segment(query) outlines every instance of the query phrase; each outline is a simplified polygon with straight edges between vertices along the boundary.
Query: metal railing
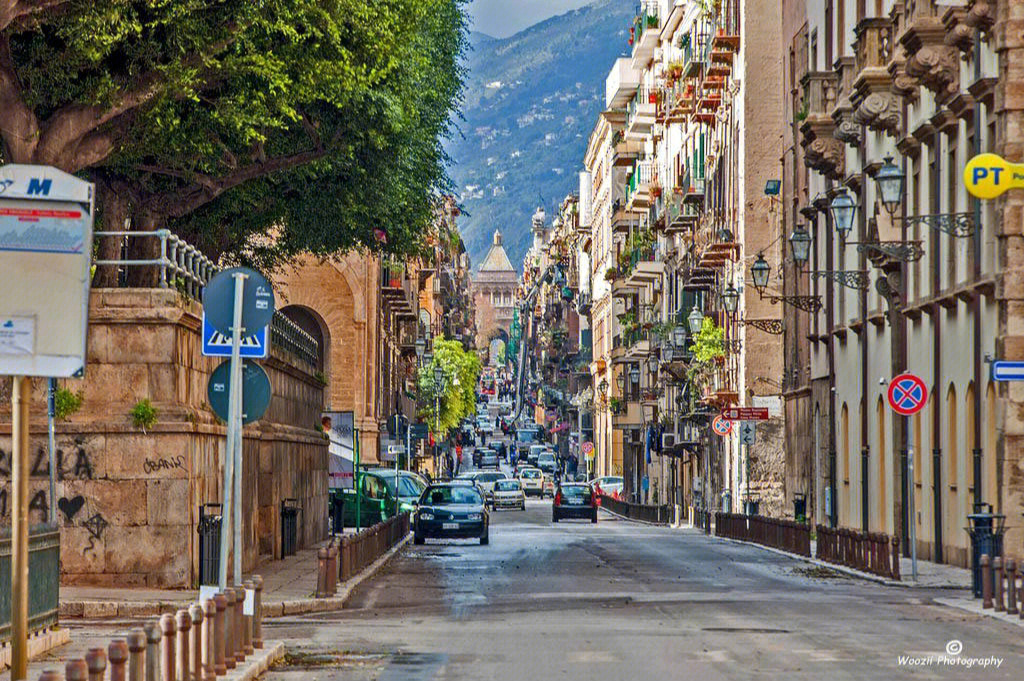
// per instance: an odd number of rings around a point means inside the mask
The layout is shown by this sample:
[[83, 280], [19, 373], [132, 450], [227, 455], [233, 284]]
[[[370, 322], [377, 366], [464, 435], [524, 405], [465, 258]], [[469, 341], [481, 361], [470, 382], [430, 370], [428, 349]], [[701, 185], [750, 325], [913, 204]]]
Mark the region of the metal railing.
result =
[[671, 508], [666, 505], [650, 505], [636, 504], [620, 500], [603, 494], [599, 496], [601, 506], [608, 511], [623, 518], [656, 524], [668, 525], [671, 521]]
[[[201, 302], [203, 290], [207, 284], [222, 269], [196, 248], [168, 230], [163, 229], [149, 232], [133, 231], [100, 231], [95, 233], [95, 237], [116, 237], [121, 239], [120, 250], [123, 257], [112, 260], [97, 260], [93, 263], [98, 267], [117, 267], [119, 287], [128, 287], [128, 273], [130, 268], [145, 267], [155, 268], [158, 274], [157, 281], [158, 288], [173, 288], [186, 297]], [[309, 334], [279, 311], [273, 317], [271, 325], [271, 341], [277, 347], [310, 364], [316, 364], [319, 356], [319, 342]], [[128, 240], [138, 238], [158, 239], [158, 257], [150, 259], [128, 259]]]
[[831, 528], [818, 524], [816, 528], [817, 540], [816, 559], [845, 566], [895, 580], [900, 580], [899, 543], [899, 536], [890, 537], [886, 534], [866, 532], [844, 528]]
[[[58, 623], [60, 548], [59, 526], [41, 523], [31, 528], [29, 538], [28, 628], [29, 635], [46, 629]], [[12, 633], [12, 607], [11, 596], [12, 564], [11, 528], [4, 528], [0, 533], [0, 641], [10, 641]]]
[[342, 537], [340, 551], [340, 560], [339, 577], [341, 581], [346, 581], [373, 563], [408, 535], [410, 530], [410, 513], [402, 513], [365, 529], [353, 536]]
[[717, 512], [715, 516], [715, 535], [718, 536], [752, 542], [809, 557], [811, 553], [810, 538], [810, 526], [805, 523], [800, 523], [790, 520], [760, 516]]

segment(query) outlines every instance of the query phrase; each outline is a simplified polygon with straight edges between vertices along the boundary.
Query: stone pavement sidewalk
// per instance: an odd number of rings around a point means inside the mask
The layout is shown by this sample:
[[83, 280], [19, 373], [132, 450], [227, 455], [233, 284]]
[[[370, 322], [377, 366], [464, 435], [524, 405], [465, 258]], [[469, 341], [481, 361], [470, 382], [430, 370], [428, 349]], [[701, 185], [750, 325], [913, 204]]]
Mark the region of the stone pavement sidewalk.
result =
[[[352, 588], [365, 578], [371, 575], [408, 541], [408, 536], [360, 574], [341, 585], [335, 596], [327, 598], [315, 598], [318, 565], [317, 550], [327, 544], [326, 540], [310, 548], [301, 550], [286, 559], [268, 562], [254, 572], [264, 579], [262, 598], [264, 618], [341, 609]], [[60, 619], [74, 618], [95, 619], [136, 618], [175, 612], [198, 600], [198, 590], [176, 590], [67, 586], [62, 586], [60, 596]]]

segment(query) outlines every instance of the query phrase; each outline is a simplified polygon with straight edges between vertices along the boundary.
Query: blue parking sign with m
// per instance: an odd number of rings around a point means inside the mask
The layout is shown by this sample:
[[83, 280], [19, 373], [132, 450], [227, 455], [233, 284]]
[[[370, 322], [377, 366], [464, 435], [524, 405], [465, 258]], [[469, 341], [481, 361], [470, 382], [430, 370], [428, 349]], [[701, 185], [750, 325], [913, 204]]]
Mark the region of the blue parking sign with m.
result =
[[[217, 331], [207, 320], [204, 311], [202, 323], [202, 355], [206, 356], [231, 357], [231, 338]], [[263, 327], [258, 333], [252, 336], [242, 338], [240, 346], [240, 358], [265, 358], [268, 354], [268, 327]]]

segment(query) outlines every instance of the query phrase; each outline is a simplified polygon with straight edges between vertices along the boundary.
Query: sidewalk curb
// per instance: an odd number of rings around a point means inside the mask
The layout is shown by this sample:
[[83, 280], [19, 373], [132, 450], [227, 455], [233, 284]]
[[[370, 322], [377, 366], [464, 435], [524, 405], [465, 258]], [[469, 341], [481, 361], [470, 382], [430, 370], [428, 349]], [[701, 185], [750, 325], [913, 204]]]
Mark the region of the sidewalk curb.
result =
[[264, 648], [255, 651], [251, 658], [246, 658], [244, 668], [232, 670], [226, 674], [223, 681], [253, 681], [267, 671], [269, 667], [284, 657], [285, 653], [285, 644], [280, 641], [267, 641]]
[[949, 607], [998, 620], [1024, 628], [1024, 620], [1015, 615], [1006, 614], [1005, 612], [997, 612], [993, 609], [987, 609], [981, 608], [981, 599], [964, 599], [942, 598], [935, 598], [933, 602]]
[[673, 529], [671, 525], [669, 524], [652, 523], [652, 522], [629, 518], [616, 513], [602, 506], [599, 509], [621, 520], [641, 524], [652, 527], [659, 527]]
[[[77, 600], [78, 601], [60, 601], [59, 614], [60, 619], [84, 619], [97, 620], [121, 618], [141, 618], [176, 612], [191, 605], [193, 601], [180, 600], [172, 601], [111, 601]], [[341, 610], [354, 588], [381, 568], [412, 539], [410, 533], [364, 570], [340, 586], [337, 595], [329, 598], [315, 598], [311, 596], [304, 599], [263, 602], [263, 617], [268, 618]]]
[[756, 543], [719, 536], [713, 534], [704, 536], [718, 540], [754, 547], [767, 551], [797, 559], [814, 565], [832, 570], [839, 573], [888, 586], [912, 589], [938, 589], [952, 591], [963, 591], [964, 587], [948, 585], [936, 585], [920, 584], [907, 581], [896, 581], [853, 569], [846, 566], [831, 563], [812, 557], [804, 556]]

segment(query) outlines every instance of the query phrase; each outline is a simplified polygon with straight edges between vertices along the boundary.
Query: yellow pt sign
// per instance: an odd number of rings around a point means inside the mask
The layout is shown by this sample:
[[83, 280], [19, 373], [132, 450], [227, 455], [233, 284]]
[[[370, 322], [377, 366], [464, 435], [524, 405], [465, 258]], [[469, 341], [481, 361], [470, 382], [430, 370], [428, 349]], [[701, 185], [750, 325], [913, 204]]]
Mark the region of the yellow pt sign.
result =
[[992, 153], [983, 153], [974, 157], [966, 164], [963, 174], [963, 181], [969, 193], [980, 199], [992, 199], [997, 197], [1007, 190], [1013, 188], [1024, 188], [1024, 165], [1011, 163]]

